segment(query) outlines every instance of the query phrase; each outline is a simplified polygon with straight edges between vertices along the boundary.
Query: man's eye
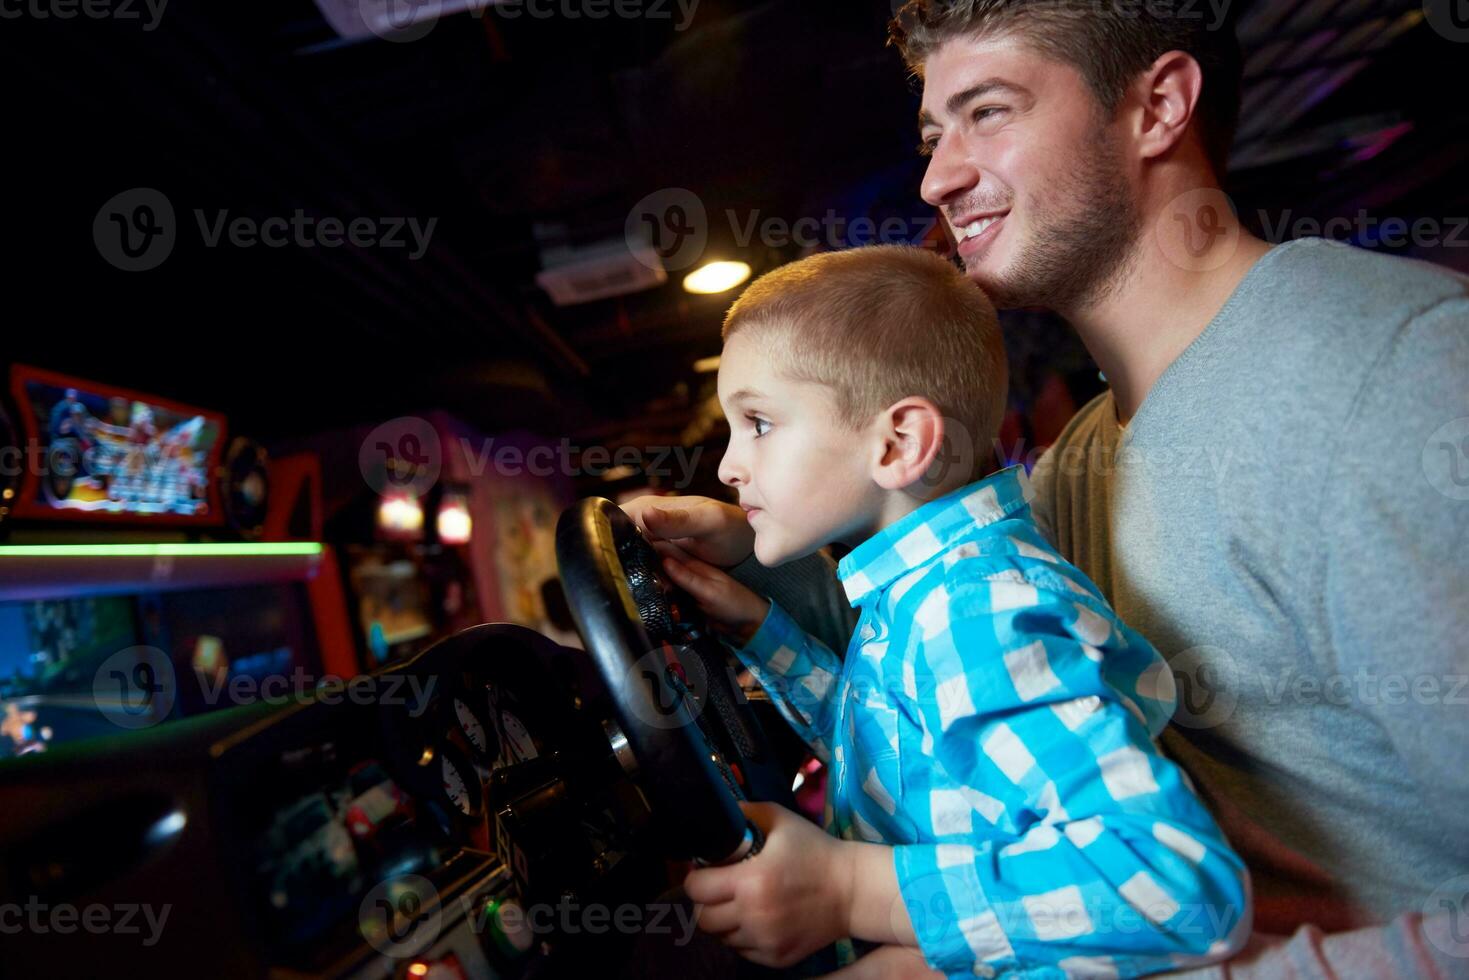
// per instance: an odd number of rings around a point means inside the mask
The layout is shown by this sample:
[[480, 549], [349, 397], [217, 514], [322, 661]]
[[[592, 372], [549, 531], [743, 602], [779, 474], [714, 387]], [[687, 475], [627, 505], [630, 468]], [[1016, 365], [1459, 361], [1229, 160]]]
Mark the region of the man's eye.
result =
[[1005, 111], [1004, 107], [992, 106], [978, 109], [974, 114], [973, 118], [975, 122], [981, 122], [986, 120]]
[[931, 137], [922, 140], [915, 150], [920, 156], [927, 157], [931, 157], [936, 150], [939, 141], [937, 137]]
[[759, 438], [768, 432], [771, 424], [769, 421], [754, 415], [750, 415], [746, 417], [753, 425], [755, 433], [755, 437]]

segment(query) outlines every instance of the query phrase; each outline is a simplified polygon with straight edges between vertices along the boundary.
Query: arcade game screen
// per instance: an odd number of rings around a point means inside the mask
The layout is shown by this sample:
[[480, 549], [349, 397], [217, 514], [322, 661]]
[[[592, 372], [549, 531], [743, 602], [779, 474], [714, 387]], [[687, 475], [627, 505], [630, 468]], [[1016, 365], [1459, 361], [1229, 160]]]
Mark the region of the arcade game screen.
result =
[[0, 737], [0, 758], [45, 750], [47, 744], [119, 732], [96, 707], [93, 690], [94, 679], [105, 659], [137, 643], [136, 601], [128, 597], [108, 596], [0, 603]]
[[[142, 599], [143, 634], [148, 645], [167, 651], [176, 674], [178, 711], [185, 717], [233, 705], [230, 686], [246, 677], [258, 683], [244, 687], [272, 697], [308, 692], [322, 676], [308, 604], [299, 585], [255, 585], [231, 588], [164, 593]], [[276, 689], [264, 684], [267, 678], [286, 681]]]
[[122, 391], [17, 366], [12, 384], [28, 433], [45, 452], [46, 471], [23, 496], [17, 511], [31, 516], [148, 515], [203, 518], [210, 514], [209, 479], [222, 435], [222, 418], [210, 413], [135, 398]]
[[126, 678], [146, 662], [154, 683], [167, 686], [168, 706], [155, 723], [235, 706], [233, 683], [240, 678], [284, 677], [296, 681], [281, 694], [309, 690], [319, 678], [320, 666], [306, 598], [296, 585], [262, 585], [249, 587], [117, 596], [90, 596], [0, 603], [0, 758], [41, 751], [52, 745], [87, 738], [125, 735], [136, 726], [116, 724], [117, 705], [107, 699], [128, 697], [126, 690], [113, 693], [107, 678], [117, 673]]
[[376, 665], [415, 652], [434, 631], [427, 585], [417, 563], [405, 557], [392, 557], [370, 549], [348, 548], [351, 590], [356, 599], [359, 625], [367, 648]]

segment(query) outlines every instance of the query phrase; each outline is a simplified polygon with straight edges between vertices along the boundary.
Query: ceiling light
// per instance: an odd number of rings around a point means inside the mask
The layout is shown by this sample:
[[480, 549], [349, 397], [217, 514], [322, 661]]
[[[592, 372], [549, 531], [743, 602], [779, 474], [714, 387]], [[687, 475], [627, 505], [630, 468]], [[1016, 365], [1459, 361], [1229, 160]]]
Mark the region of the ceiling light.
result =
[[751, 267], [746, 263], [738, 261], [715, 261], [707, 264], [689, 274], [684, 281], [684, 288], [691, 293], [705, 295], [722, 293], [732, 289], [745, 282], [751, 275]]

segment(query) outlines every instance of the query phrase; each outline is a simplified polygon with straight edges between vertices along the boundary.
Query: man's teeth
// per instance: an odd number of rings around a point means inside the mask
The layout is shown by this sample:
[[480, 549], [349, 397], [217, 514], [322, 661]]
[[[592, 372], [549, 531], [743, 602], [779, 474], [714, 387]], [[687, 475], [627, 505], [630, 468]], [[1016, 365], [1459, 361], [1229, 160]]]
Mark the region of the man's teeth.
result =
[[1004, 215], [999, 215], [981, 219], [965, 227], [958, 229], [960, 242], [975, 237], [981, 234], [993, 224], [1001, 219]]

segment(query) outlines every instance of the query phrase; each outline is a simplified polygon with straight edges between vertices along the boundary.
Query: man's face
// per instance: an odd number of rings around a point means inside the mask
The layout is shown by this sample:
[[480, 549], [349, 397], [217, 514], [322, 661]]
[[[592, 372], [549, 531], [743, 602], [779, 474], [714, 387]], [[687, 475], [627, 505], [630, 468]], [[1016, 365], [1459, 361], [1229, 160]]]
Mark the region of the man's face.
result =
[[967, 272], [1001, 307], [1043, 306], [1067, 312], [1099, 298], [1129, 262], [1141, 222], [1118, 138], [1102, 117], [1102, 108], [1076, 68], [1046, 58], [1012, 35], [986, 39], [958, 38], [945, 43], [925, 61], [920, 133], [924, 152], [932, 156], [922, 184], [923, 199], [942, 210], [956, 238]]
[[718, 378], [718, 394], [731, 428], [730, 443], [718, 469], [721, 481], [735, 488], [756, 536], [755, 553], [760, 562], [769, 567], [806, 555], [831, 542], [859, 543], [877, 529], [872, 526], [880, 501], [880, 491], [869, 473], [869, 440], [840, 423], [835, 394], [824, 385], [793, 380], [778, 372], [769, 354], [768, 334], [737, 332], [723, 347]]

